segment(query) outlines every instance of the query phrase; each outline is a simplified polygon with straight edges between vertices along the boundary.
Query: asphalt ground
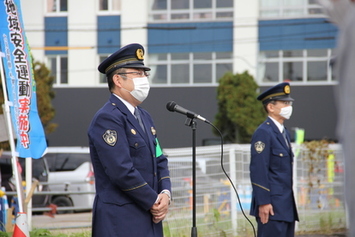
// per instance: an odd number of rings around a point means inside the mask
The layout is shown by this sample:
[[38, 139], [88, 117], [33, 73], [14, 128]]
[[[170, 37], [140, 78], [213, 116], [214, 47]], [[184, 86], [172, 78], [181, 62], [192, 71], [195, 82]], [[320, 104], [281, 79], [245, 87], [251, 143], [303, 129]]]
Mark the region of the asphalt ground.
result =
[[[85, 232], [90, 231], [91, 227], [92, 213], [90, 212], [86, 212], [82, 213], [68, 214], [64, 214], [54, 215], [53, 217], [46, 215], [32, 215], [32, 229], [47, 229], [54, 232], [64, 233]], [[299, 237], [348, 237], [343, 231], [339, 233], [321, 234], [301, 234], [295, 236]]]

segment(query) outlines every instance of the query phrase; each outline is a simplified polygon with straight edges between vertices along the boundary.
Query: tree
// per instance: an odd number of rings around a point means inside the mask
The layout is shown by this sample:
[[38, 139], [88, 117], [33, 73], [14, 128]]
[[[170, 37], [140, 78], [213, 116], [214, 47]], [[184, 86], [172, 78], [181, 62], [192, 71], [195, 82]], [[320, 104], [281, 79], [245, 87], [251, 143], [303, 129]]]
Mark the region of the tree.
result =
[[[258, 86], [251, 75], [246, 71], [241, 74], [234, 74], [228, 71], [219, 81], [219, 85], [217, 89], [218, 111], [215, 117], [214, 125], [220, 129], [226, 142], [239, 143], [249, 143], [255, 130], [265, 119], [266, 114], [262, 105], [256, 98]], [[213, 131], [216, 135], [217, 131]]]
[[[55, 95], [54, 91], [52, 86], [54, 81], [54, 77], [50, 75], [50, 70], [46, 67], [44, 63], [32, 61], [33, 69], [34, 79], [36, 83], [37, 109], [40, 118], [46, 135], [56, 130], [57, 124], [51, 122], [55, 115], [55, 110], [51, 102]], [[0, 79], [0, 105], [5, 104], [4, 101], [3, 88], [2, 81]], [[9, 143], [7, 142], [0, 143], [0, 148], [9, 149]], [[0, 114], [3, 114], [3, 109], [1, 105], [0, 108]]]

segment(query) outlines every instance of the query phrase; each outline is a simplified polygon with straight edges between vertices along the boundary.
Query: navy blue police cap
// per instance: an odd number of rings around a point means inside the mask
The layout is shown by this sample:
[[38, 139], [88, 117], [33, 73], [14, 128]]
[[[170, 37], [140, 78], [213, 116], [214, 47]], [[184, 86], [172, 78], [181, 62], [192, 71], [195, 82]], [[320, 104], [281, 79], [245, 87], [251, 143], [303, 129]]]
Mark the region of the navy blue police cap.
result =
[[294, 101], [294, 99], [290, 97], [290, 92], [291, 92], [290, 88], [290, 84], [288, 82], [284, 82], [279, 84], [278, 84], [268, 89], [264, 92], [260, 94], [257, 98], [259, 100], [264, 104], [266, 104], [270, 102], [271, 101], [279, 100], [282, 101]]
[[112, 54], [107, 58], [98, 66], [98, 70], [102, 73], [108, 75], [112, 72], [120, 68], [137, 68], [142, 69], [147, 71], [152, 70], [148, 67], [144, 66], [144, 49], [142, 45], [135, 43], [131, 44], [129, 44], [119, 49], [119, 50]]

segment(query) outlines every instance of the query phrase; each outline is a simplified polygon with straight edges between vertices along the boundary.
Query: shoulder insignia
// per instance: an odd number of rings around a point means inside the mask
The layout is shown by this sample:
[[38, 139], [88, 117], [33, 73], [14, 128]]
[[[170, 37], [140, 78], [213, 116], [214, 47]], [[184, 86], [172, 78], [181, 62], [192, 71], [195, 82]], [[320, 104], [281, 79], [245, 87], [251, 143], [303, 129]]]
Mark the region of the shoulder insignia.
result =
[[108, 145], [113, 146], [116, 144], [117, 140], [117, 132], [114, 130], [108, 130], [102, 135], [103, 139]]
[[260, 141], [256, 142], [254, 145], [254, 149], [255, 147], [256, 152], [260, 154], [264, 149], [265, 147], [265, 143], [264, 143]]

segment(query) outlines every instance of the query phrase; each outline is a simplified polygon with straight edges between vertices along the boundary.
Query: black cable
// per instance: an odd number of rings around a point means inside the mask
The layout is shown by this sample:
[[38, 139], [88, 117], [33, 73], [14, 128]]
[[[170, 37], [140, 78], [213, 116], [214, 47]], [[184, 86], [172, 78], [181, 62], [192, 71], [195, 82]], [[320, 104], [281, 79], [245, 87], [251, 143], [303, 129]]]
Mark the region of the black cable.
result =
[[209, 124], [215, 129], [217, 130], [220, 135], [221, 141], [221, 167], [225, 175], [228, 179], [232, 186], [236, 194], [238, 201], [238, 203], [242, 212], [243, 215], [250, 224], [253, 230], [254, 236], [255, 237], [256, 237], [256, 233], [255, 228], [253, 224], [250, 220], [246, 215], [241, 204], [240, 198], [237, 190], [233, 182], [225, 170], [223, 162], [223, 144], [224, 146], [223, 136], [219, 129], [211, 123], [207, 123]]

